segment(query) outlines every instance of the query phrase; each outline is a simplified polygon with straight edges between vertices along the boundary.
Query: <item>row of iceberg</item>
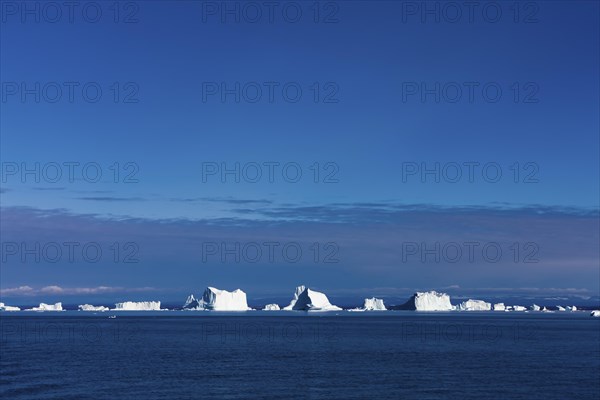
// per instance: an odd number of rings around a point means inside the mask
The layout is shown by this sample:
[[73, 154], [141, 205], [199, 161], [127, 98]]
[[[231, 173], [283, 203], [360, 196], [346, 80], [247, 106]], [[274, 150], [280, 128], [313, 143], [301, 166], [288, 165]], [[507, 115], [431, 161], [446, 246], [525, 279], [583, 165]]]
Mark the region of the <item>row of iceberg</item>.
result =
[[[449, 294], [433, 291], [417, 292], [403, 305], [394, 307], [394, 309], [421, 311], [528, 311], [555, 312], [534, 304], [529, 308], [517, 305], [509, 306], [502, 303], [493, 304], [480, 300], [469, 299], [457, 305], [452, 305]], [[204, 311], [244, 311], [253, 310], [248, 306], [246, 293], [239, 288], [230, 292], [209, 286], [198, 300], [192, 295], [188, 296], [183, 306], [183, 310]], [[262, 309], [266, 311], [309, 311], [313, 312], [324, 311], [343, 311], [340, 307], [332, 305], [326, 295], [302, 285], [296, 288], [293, 297], [288, 305], [282, 308], [277, 304], [268, 304]], [[161, 301], [150, 301], [138, 302], [128, 301], [115, 304], [115, 308], [85, 304], [77, 306], [80, 311], [102, 312], [107, 311], [161, 311]], [[382, 299], [373, 298], [365, 298], [363, 307], [347, 310], [352, 312], [373, 311], [386, 311], [387, 309]], [[62, 303], [57, 303], [53, 305], [42, 303], [38, 306], [24, 311], [63, 311]], [[20, 311], [19, 307], [12, 307], [0, 302], [0, 311]], [[557, 307], [557, 311], [577, 311], [577, 306]], [[600, 311], [593, 311], [591, 316], [600, 317]]]

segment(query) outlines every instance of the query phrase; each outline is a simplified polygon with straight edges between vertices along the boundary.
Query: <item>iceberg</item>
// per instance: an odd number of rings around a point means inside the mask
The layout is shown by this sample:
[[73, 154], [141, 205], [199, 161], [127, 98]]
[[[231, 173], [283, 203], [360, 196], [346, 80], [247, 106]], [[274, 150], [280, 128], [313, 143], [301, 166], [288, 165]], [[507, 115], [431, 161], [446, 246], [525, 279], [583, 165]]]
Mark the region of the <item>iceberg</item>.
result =
[[474, 300], [470, 299], [464, 302], [463, 302], [458, 306], [458, 310], [461, 311], [490, 311], [492, 307], [491, 304], [481, 300]]
[[296, 288], [293, 298], [288, 306], [284, 307], [284, 310], [322, 311], [338, 311], [342, 310], [341, 308], [331, 304], [324, 293], [318, 292], [305, 287], [304, 284]]
[[504, 303], [498, 303], [494, 304], [492, 309], [495, 311], [505, 311], [506, 307], [505, 307]]
[[196, 299], [195, 298], [193, 294], [188, 296], [183, 306], [184, 311], [185, 310], [195, 310], [200, 309], [200, 305], [198, 300]]
[[279, 305], [275, 304], [268, 304], [262, 309], [265, 311], [279, 311], [280, 309]]
[[559, 305], [557, 307], [558, 311], [565, 311], [567, 310], [563, 307]]
[[94, 306], [89, 304], [85, 304], [83, 305], [79, 305], [78, 307], [79, 311], [87, 311], [102, 312], [107, 311], [110, 309], [108, 307], [102, 306]]
[[6, 304], [0, 302], [0, 311], [20, 311], [20, 308], [18, 307], [10, 306], [4, 305]]
[[535, 304], [533, 304], [530, 309], [533, 311], [541, 311], [541, 310], [540, 306], [539, 306]]
[[600, 317], [600, 310], [596, 310], [592, 311], [590, 315], [593, 317]]
[[512, 306], [512, 310], [517, 311], [526, 311], [527, 309], [527, 308], [523, 306], [515, 305], [516, 306]]
[[575, 306], [567, 306], [566, 309], [568, 311], [577, 311], [577, 307]]
[[52, 305], [41, 303], [38, 307], [34, 307], [30, 309], [26, 310], [27, 311], [64, 311], [62, 307], [62, 304], [63, 303], [59, 302]]
[[356, 312], [365, 311], [385, 311], [387, 310], [382, 299], [378, 299], [373, 297], [374, 298], [365, 298], [363, 307], [347, 310], [350, 311]]
[[195, 299], [193, 295], [190, 295], [187, 299], [183, 309], [194, 310], [229, 311], [244, 311], [251, 310], [247, 303], [246, 293], [239, 289], [237, 289], [231, 292], [224, 290], [217, 289], [213, 287], [208, 287], [204, 292], [200, 300]]
[[450, 302], [450, 298], [448, 294], [443, 293], [439, 293], [435, 291], [429, 291], [427, 292], [416, 292], [406, 303], [399, 307], [399, 309], [422, 311], [449, 311], [455, 309]]
[[114, 311], [156, 311], [160, 310], [161, 301], [144, 301], [140, 302], [126, 301], [127, 302], [117, 303], [115, 305]]

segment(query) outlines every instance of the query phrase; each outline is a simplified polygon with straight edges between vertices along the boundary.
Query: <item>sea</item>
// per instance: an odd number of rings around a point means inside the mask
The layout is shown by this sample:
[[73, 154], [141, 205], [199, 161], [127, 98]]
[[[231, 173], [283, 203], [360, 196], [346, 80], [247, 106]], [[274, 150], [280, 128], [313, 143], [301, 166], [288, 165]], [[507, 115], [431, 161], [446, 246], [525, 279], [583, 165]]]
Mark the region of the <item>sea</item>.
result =
[[96, 313], [69, 311], [65, 312], [5, 312], [0, 314], [0, 399], [7, 399], [303, 399], [481, 399], [515, 400], [519, 399], [600, 400], [600, 318], [592, 318], [588, 312], [536, 313], [495, 312], [427, 313], [403, 311], [352, 313], [256, 312], [228, 313], [194, 312], [114, 312]]

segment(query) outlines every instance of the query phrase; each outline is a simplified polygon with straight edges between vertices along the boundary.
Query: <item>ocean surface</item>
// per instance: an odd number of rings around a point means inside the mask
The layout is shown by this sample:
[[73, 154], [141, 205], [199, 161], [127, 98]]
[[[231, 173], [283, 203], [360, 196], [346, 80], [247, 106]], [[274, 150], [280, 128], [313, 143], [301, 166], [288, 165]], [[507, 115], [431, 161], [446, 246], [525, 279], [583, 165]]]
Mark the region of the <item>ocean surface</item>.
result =
[[588, 313], [434, 313], [394, 312], [305, 314], [301, 312], [201, 313], [188, 312], [88, 313], [70, 311], [59, 313], [0, 313], [0, 398], [5, 399], [407, 399], [519, 399], [596, 400], [600, 398], [600, 319], [590, 317]]

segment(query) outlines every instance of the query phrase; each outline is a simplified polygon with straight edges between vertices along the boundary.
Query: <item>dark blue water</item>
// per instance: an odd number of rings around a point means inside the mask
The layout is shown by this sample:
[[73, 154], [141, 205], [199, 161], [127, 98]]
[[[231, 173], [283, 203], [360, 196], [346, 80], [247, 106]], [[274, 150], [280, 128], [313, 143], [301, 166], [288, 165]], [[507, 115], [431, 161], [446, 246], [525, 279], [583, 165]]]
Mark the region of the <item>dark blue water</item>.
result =
[[588, 313], [535, 314], [497, 313], [458, 313], [438, 314], [402, 312], [308, 316], [302, 313], [274, 313], [230, 314], [188, 313], [118, 314], [117, 319], [108, 319], [108, 314], [64, 313], [0, 314], [2, 337], [0, 351], [0, 399], [269, 399], [273, 398], [294, 399], [511, 399], [600, 399], [600, 319], [589, 317]]

